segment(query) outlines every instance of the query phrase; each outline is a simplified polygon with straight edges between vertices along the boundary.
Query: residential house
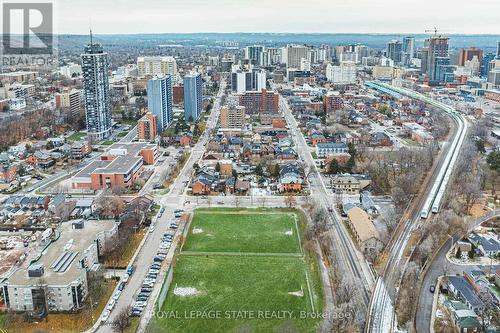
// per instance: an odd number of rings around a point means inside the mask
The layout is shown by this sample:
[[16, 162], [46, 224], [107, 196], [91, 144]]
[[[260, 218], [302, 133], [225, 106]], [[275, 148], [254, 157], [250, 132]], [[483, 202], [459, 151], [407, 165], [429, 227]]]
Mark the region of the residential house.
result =
[[498, 241], [498, 237], [490, 233], [486, 235], [473, 233], [468, 237], [469, 241], [477, 247], [485, 256], [492, 257], [499, 255], [500, 251], [500, 242]]
[[296, 160], [297, 156], [297, 155], [294, 149], [292, 148], [285, 148], [287, 149], [277, 150], [275, 151], [276, 157], [277, 159], [284, 160]]
[[485, 305], [476, 293], [475, 289], [469, 282], [465, 276], [448, 276], [448, 288], [452, 295], [459, 299], [470, 309], [474, 311], [481, 311], [484, 309]]
[[0, 165], [0, 182], [9, 183], [16, 179], [17, 177], [18, 169], [17, 165], [12, 164], [8, 163], [3, 163], [5, 164]]
[[370, 145], [375, 146], [392, 146], [393, 143], [388, 135], [382, 132], [374, 132], [376, 133], [372, 133], [370, 140]]
[[225, 183], [225, 193], [228, 194], [241, 194], [243, 195], [247, 193], [250, 188], [250, 183], [247, 181], [242, 180], [238, 179], [235, 179], [235, 177], [229, 177]]
[[66, 204], [66, 198], [64, 194], [60, 193], [51, 198], [48, 207], [49, 212], [53, 214], [55, 216], [59, 217], [63, 219], [67, 219], [68, 218], [76, 203], [75, 201], [71, 201], [71, 204]]
[[183, 134], [176, 136], [175, 141], [178, 144], [182, 147], [189, 146], [190, 146], [192, 140], [192, 136], [189, 134]]
[[154, 203], [153, 198], [149, 195], [145, 195], [133, 199], [125, 208], [125, 209], [119, 218], [120, 220], [120, 228], [127, 227], [132, 227], [140, 225], [147, 224], [150, 218], [149, 214]]
[[279, 180], [279, 190], [282, 192], [301, 192], [303, 187], [304, 182], [303, 171], [297, 165], [289, 164], [282, 167], [280, 171]]
[[231, 160], [221, 160], [217, 163], [219, 163], [220, 170], [219, 172], [220, 176], [224, 177], [228, 177], [232, 175], [233, 168], [233, 164]]
[[49, 154], [45, 152], [41, 151], [36, 151], [36, 152], [30, 155], [26, 160], [27, 163], [31, 165], [36, 167], [37, 166], [41, 168], [45, 169], [49, 168], [55, 164], [55, 161], [53, 157]]
[[454, 325], [458, 328], [460, 333], [476, 333], [481, 326], [476, 313], [468, 308], [465, 304], [459, 301], [451, 300], [446, 300], [444, 303], [445, 307], [450, 314]]
[[320, 143], [326, 143], [327, 141], [327, 140], [324, 135], [316, 132], [310, 135], [310, 141], [313, 146], [315, 146]]
[[205, 195], [210, 194], [217, 181], [216, 177], [213, 176], [204, 172], [201, 172], [196, 175], [191, 184], [191, 188], [193, 196], [194, 195]]

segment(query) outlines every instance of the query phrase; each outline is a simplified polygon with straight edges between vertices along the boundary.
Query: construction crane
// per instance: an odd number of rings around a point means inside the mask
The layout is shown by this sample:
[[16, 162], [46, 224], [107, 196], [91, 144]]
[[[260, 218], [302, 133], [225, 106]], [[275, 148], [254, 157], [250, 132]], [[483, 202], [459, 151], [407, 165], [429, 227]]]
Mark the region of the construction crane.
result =
[[438, 31], [437, 27], [434, 27], [434, 29], [429, 29], [425, 30], [426, 33], [433, 32], [434, 32], [434, 35], [438, 35], [437, 34], [439, 30]]

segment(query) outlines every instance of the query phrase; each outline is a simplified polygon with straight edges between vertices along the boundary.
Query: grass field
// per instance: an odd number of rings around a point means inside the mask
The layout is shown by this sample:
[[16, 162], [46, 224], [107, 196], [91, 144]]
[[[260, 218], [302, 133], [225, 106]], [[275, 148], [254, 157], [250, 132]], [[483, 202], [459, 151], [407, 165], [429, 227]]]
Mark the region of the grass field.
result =
[[222, 252], [301, 253], [300, 247], [297, 236], [297, 231], [294, 214], [274, 212], [250, 212], [246, 213], [233, 211], [220, 212], [207, 210], [199, 210], [194, 216], [183, 251]]
[[70, 140], [74, 141], [78, 141], [86, 137], [87, 134], [83, 132], [76, 132], [67, 138]]
[[[175, 257], [173, 280], [164, 303], [161, 308], [163, 317], [156, 316], [147, 328], [149, 332], [317, 332], [321, 320], [314, 318], [303, 319], [301, 315], [321, 312], [323, 308], [323, 294], [317, 263], [308, 252], [303, 255], [296, 229], [295, 214], [300, 229], [304, 220], [303, 215], [282, 211], [240, 210], [236, 215], [234, 210], [196, 210], [183, 251]], [[193, 233], [196, 228], [203, 229], [203, 232]], [[293, 230], [293, 235], [284, 234], [288, 230]], [[207, 240], [208, 233], [213, 235]], [[211, 315], [216, 318], [204, 318]]]

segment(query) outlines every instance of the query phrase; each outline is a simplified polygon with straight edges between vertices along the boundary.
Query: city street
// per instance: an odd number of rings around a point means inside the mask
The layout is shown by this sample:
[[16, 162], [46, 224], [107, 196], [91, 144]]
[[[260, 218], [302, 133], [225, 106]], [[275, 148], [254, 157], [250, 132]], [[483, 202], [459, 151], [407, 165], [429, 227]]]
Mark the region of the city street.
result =
[[[160, 205], [165, 208], [165, 212], [161, 218], [152, 220], [155, 227], [155, 231], [146, 235], [146, 239], [141, 243], [141, 247], [139, 252], [133, 263], [135, 269], [120, 297], [109, 317], [105, 325], [95, 326], [91, 332], [113, 333], [113, 328], [109, 324], [115, 320], [121, 311], [130, 307], [134, 301], [134, 297], [142, 284], [152, 262], [154, 256], [158, 251], [163, 235], [167, 230], [174, 217], [174, 210], [180, 208], [185, 209], [185, 205], [186, 201], [192, 202], [183, 195], [187, 186], [186, 180], [189, 180], [194, 164], [199, 161], [203, 154], [205, 145], [208, 141], [208, 136], [202, 135], [199, 141], [191, 150], [191, 154], [177, 177], [171, 187], [168, 194], [164, 196], [155, 198]], [[217, 98], [207, 123], [206, 134], [216, 126], [219, 115], [220, 107], [220, 100], [225, 88], [225, 82], [222, 82]], [[148, 304], [142, 316], [139, 328], [139, 332], [143, 332], [152, 314], [151, 311], [157, 297], [149, 297]], [[163, 282], [162, 278], [168, 269], [168, 259], [164, 264], [163, 264], [152, 295], [157, 296]], [[173, 242], [171, 247], [168, 252], [170, 257], [174, 252], [178, 242]], [[187, 208], [194, 208], [197, 206], [188, 206]], [[182, 225], [178, 231], [182, 230]], [[166, 160], [163, 165], [168, 162]]]

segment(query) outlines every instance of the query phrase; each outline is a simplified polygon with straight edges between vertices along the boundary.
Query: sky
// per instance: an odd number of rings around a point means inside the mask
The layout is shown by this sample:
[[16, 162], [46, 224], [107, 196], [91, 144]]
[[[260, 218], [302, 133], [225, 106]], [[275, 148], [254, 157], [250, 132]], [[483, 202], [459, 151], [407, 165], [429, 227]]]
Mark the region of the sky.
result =
[[56, 29], [58, 33], [84, 34], [88, 32], [90, 24], [95, 33], [102, 34], [208, 32], [278, 32], [301, 33], [422, 33], [435, 27], [447, 34], [500, 34], [500, 0], [321, 0], [151, 0], [54, 0], [56, 7]]

